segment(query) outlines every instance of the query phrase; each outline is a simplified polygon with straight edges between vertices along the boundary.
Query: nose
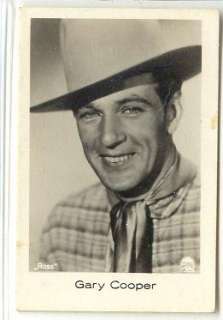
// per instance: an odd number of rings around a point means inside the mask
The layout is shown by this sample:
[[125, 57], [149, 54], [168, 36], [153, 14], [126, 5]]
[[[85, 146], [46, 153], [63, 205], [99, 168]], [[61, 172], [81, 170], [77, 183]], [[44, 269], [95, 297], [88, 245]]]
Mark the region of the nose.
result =
[[108, 148], [114, 148], [126, 140], [126, 136], [123, 129], [121, 124], [117, 117], [113, 115], [109, 115], [108, 117], [104, 117], [104, 118], [101, 125], [102, 126], [101, 131], [101, 141], [104, 146]]

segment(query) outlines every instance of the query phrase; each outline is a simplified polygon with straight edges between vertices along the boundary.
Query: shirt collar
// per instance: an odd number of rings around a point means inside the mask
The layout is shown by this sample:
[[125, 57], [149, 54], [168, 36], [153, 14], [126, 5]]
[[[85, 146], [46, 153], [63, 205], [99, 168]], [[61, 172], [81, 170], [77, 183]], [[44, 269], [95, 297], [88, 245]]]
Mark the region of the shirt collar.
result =
[[[174, 155], [172, 163], [169, 167], [165, 172], [161, 171], [159, 175], [148, 192], [138, 197], [129, 199], [122, 198], [121, 200], [129, 202], [134, 202], [141, 201], [145, 203], [150, 209], [152, 217], [161, 219], [171, 215], [174, 210], [178, 207], [183, 200], [188, 191], [188, 187], [195, 177], [197, 173], [196, 166], [187, 159], [183, 157], [176, 151]], [[120, 200], [112, 191], [107, 190], [108, 197], [111, 207], [115, 204]]]

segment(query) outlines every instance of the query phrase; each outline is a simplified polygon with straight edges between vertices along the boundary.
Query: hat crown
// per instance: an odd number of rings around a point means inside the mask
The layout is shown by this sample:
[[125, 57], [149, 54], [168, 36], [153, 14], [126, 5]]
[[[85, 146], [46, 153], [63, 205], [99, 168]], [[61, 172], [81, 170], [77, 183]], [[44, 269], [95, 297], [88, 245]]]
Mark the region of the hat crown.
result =
[[200, 22], [168, 20], [147, 20], [93, 19], [66, 19], [61, 21], [61, 47], [64, 64], [67, 83], [69, 91], [77, 90], [81, 88], [96, 82], [151, 58], [176, 48], [200, 43]]

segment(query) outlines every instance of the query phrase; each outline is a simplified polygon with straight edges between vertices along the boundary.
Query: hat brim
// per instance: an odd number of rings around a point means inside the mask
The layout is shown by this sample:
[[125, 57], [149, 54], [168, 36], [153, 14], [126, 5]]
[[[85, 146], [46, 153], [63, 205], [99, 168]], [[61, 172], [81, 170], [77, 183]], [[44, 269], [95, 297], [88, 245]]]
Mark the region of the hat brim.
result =
[[197, 45], [198, 46], [190, 46], [177, 49], [170, 51], [127, 69], [113, 75], [104, 79], [91, 84], [82, 88], [66, 94], [32, 107], [30, 109], [31, 112], [47, 112], [69, 110], [74, 110], [95, 100], [123, 89], [123, 81], [131, 77], [137, 76], [144, 73], [152, 73], [157, 81], [160, 81], [173, 78], [182, 82], [191, 78], [201, 72], [201, 46]]

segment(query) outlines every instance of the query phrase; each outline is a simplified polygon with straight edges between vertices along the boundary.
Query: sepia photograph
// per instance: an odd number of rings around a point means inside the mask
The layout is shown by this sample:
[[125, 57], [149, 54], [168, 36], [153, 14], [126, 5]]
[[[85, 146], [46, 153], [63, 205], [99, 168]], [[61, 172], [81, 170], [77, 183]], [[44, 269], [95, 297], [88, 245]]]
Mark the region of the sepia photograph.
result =
[[[29, 40], [22, 55], [24, 78], [22, 88], [26, 100], [23, 110], [23, 122], [26, 134], [24, 149], [28, 169], [24, 189], [28, 189], [23, 219], [19, 223], [19, 235], [23, 234], [26, 245], [18, 254], [20, 278], [20, 308], [27, 310], [126, 310], [129, 293], [134, 300], [133, 291], [138, 295], [130, 310], [141, 311], [174, 311], [213, 310], [215, 302], [214, 290], [216, 235], [215, 227], [216, 219], [217, 151], [218, 55], [218, 13], [210, 10], [142, 10], [125, 12], [121, 10], [73, 10], [73, 15], [65, 9], [63, 14], [45, 9], [24, 11], [23, 27]], [[105, 307], [100, 297], [95, 297], [89, 305], [82, 308], [64, 301], [53, 308], [52, 303], [33, 303], [24, 300], [28, 277], [41, 287], [50, 281], [46, 291], [60, 288], [58, 281], [52, 285], [53, 279], [68, 279], [72, 275], [74, 292], [111, 292], [118, 292], [111, 307]], [[172, 279], [176, 291], [158, 308], [159, 297], [163, 301], [166, 291], [162, 288], [161, 279], [165, 279], [165, 286], [169, 288], [168, 279]], [[197, 283], [203, 283], [204, 278], [208, 279], [206, 285], [209, 289], [207, 305], [201, 298], [196, 299], [204, 289]], [[179, 301], [184, 295], [189, 299], [185, 306], [177, 304], [171, 310], [171, 297], [177, 296]], [[154, 300], [140, 308], [141, 300], [139, 292]], [[210, 265], [204, 260], [205, 256], [210, 258]], [[71, 288], [65, 289], [66, 297]], [[188, 287], [191, 282], [195, 288]], [[212, 28], [207, 30], [212, 21]]]
[[[200, 260], [199, 244], [200, 224], [200, 182], [199, 178], [200, 160], [200, 120], [201, 38], [201, 25], [200, 21], [164, 20], [123, 20], [31, 19], [31, 101], [47, 94], [49, 86], [60, 86], [61, 79], [51, 71], [60, 58], [68, 90], [65, 94], [36, 106], [31, 107], [31, 183], [34, 187], [42, 190], [30, 194], [31, 200], [30, 240], [34, 241], [30, 256], [37, 255], [35, 267], [43, 270], [54, 269], [61, 271], [123, 272], [159, 272], [163, 273], [186, 272], [199, 272]], [[80, 140], [86, 160], [98, 179], [98, 183], [91, 184], [83, 171], [79, 151], [67, 153], [65, 158], [62, 150], [58, 150], [57, 158], [62, 156], [62, 164], [57, 160], [48, 159], [52, 156], [49, 138], [54, 139], [52, 132], [59, 129], [60, 140], [64, 142], [73, 139], [73, 150], [75, 146], [75, 140]], [[59, 176], [48, 176], [48, 164], [59, 171], [61, 166], [67, 167], [68, 183], [71, 187], [64, 199], [56, 199], [51, 212], [45, 212], [45, 207], [48, 203], [41, 191], [46, 195], [52, 192], [51, 186], [62, 188]], [[59, 112], [60, 122], [66, 121], [65, 112], [71, 117], [70, 133], [65, 134], [60, 125], [51, 115], [45, 113]], [[46, 218], [41, 231], [40, 242], [32, 237], [37, 227], [37, 219]], [[178, 136], [180, 151], [174, 137], [181, 120], [184, 116], [184, 107], [187, 117]], [[45, 143], [49, 148], [41, 150], [40, 139], [46, 139]], [[74, 170], [67, 162], [67, 156], [73, 162]], [[48, 127], [47, 116], [51, 122], [52, 128]], [[48, 158], [42, 167], [43, 156]], [[190, 87], [185, 93], [184, 84]], [[190, 128], [191, 134], [184, 132]], [[73, 131], [76, 125], [78, 133]], [[38, 157], [32, 157], [38, 151]]]

